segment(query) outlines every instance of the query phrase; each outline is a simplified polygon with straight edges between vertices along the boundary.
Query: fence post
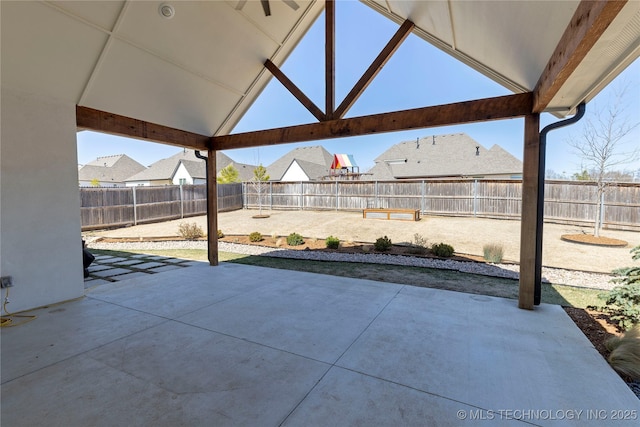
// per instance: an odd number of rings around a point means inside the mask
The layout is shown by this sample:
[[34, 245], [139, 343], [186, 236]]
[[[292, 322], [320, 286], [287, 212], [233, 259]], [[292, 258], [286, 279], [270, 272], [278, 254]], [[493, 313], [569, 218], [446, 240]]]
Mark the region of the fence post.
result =
[[604, 191], [601, 193], [600, 204], [600, 228], [603, 229], [604, 227], [604, 217], [605, 217], [604, 213], [605, 207], [604, 200], [605, 196], [605, 192]]
[[271, 181], [269, 182], [270, 198], [270, 210], [273, 210], [273, 182]]
[[300, 197], [299, 204], [300, 210], [303, 210], [304, 208], [304, 198], [303, 200], [304, 185], [302, 181], [300, 181]]
[[335, 190], [336, 198], [336, 211], [340, 210], [339, 209], [339, 190], [338, 186], [339, 182], [337, 178], [336, 181], [336, 187], [335, 185], [336, 191]]
[[184, 217], [184, 199], [183, 186], [181, 183], [179, 187], [180, 201], [180, 211], [181, 219], [185, 218]]
[[374, 207], [376, 208], [380, 208], [379, 204], [378, 193], [378, 182], [376, 179], [374, 189], [375, 187], [374, 194]]
[[421, 215], [424, 215], [426, 212], [425, 201], [425, 197], [426, 189], [425, 182], [423, 179], [421, 182], [421, 204], [420, 202], [421, 210]]
[[242, 184], [242, 195], [243, 205], [243, 209], [247, 209], [247, 196], [246, 191], [247, 193], [246, 185], [247, 183], [243, 181], [241, 184]]
[[136, 186], [132, 186], [133, 204], [133, 210], [134, 222], [134, 226], [137, 225], [137, 212], [136, 193]]
[[473, 196], [473, 216], [476, 217], [477, 215], [477, 196], [478, 184], [478, 180], [476, 179], [474, 179]]

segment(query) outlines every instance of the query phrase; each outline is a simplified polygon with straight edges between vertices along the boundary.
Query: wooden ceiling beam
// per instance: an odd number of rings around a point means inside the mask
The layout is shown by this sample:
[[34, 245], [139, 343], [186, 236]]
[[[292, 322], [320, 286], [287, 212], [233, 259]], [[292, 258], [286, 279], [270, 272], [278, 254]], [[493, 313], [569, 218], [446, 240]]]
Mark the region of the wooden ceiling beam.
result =
[[325, 114], [327, 119], [333, 118], [335, 103], [335, 4], [334, 0], [326, 0], [325, 5], [325, 105]]
[[521, 117], [531, 113], [533, 98], [532, 93], [518, 94], [409, 110], [343, 119], [335, 119], [322, 122], [267, 130], [211, 137], [211, 148], [217, 150], [237, 149], [334, 138], [358, 136], [378, 133], [443, 126], [467, 123]]
[[271, 61], [267, 59], [264, 65], [283, 85], [298, 101], [306, 107], [309, 112], [320, 121], [327, 119], [325, 115], [302, 91]]
[[121, 136], [161, 143], [200, 150], [207, 150], [209, 145], [210, 137], [135, 119], [82, 106], [76, 106], [76, 121], [78, 129], [91, 130]]
[[355, 85], [335, 111], [332, 118], [342, 118], [351, 107], [357, 100], [398, 48], [415, 27], [414, 23], [409, 20], [405, 20], [401, 26]]
[[628, 0], [613, 1], [599, 0], [595, 1], [587, 0], [582, 0], [578, 6], [571, 20], [538, 81], [534, 90], [534, 100], [533, 113], [539, 113], [543, 112], [571, 75], [580, 64], [598, 40], [625, 5]]

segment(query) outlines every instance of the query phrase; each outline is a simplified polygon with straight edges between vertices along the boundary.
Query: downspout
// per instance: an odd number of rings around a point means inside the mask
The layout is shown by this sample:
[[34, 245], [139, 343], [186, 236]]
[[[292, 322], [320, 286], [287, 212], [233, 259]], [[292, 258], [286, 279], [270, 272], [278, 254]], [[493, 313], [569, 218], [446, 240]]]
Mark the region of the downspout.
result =
[[585, 115], [586, 105], [583, 101], [577, 107], [576, 114], [571, 118], [550, 124], [543, 128], [540, 133], [540, 142], [538, 172], [538, 184], [537, 213], [536, 218], [537, 222], [536, 231], [535, 268], [534, 305], [540, 305], [541, 301], [542, 259], [543, 228], [544, 212], [544, 196], [545, 174], [546, 141], [547, 135], [550, 131], [576, 123]]
[[[196, 157], [205, 161], [205, 170], [206, 188], [207, 196], [208, 198], [210, 193], [209, 191], [209, 187], [211, 184], [209, 179], [208, 164], [208, 157], [201, 154], [199, 150], [194, 151]], [[207, 219], [207, 236], [211, 236], [210, 223], [210, 213], [207, 204], [207, 213], [206, 211]], [[208, 258], [210, 255], [208, 252]]]

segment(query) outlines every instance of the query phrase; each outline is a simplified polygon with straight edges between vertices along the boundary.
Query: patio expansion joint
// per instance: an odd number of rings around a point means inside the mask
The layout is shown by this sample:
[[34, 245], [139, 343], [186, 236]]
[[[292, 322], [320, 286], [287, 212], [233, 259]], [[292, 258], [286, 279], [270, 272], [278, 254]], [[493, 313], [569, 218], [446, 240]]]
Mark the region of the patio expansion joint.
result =
[[308, 391], [283, 419], [279, 426], [282, 426], [286, 421], [317, 387], [322, 381], [332, 368], [336, 367], [342, 369], [346, 369], [336, 364], [339, 362], [339, 361], [371, 326], [375, 321], [389, 305], [407, 285], [402, 285], [393, 295], [371, 320], [353, 340], [349, 346], [344, 350], [328, 368], [313, 386]]
[[[395, 381], [366, 373], [355, 369], [341, 366], [337, 364], [333, 364], [331, 367], [335, 367], [349, 371], [359, 375], [365, 376], [376, 380], [381, 381], [411, 390], [438, 398], [457, 403], [464, 406], [480, 410], [486, 413], [496, 412], [496, 409], [486, 408], [467, 402], [461, 400], [425, 390]], [[513, 418], [512, 420], [518, 421], [525, 424], [538, 427], [543, 427], [542, 425], [533, 423], [522, 419]]]
[[119, 307], [139, 312], [145, 314], [151, 315], [158, 318], [164, 319], [164, 321], [157, 323], [125, 335], [121, 336], [87, 349], [83, 351], [73, 354], [49, 364], [23, 374], [9, 380], [0, 384], [5, 385], [22, 378], [65, 362], [77, 357], [84, 355], [125, 338], [133, 336], [137, 334], [166, 323], [172, 320], [163, 316], [156, 315], [131, 308], [122, 306], [114, 303], [87, 296], [84, 297], [87, 298], [102, 302], [107, 304], [111, 304]]

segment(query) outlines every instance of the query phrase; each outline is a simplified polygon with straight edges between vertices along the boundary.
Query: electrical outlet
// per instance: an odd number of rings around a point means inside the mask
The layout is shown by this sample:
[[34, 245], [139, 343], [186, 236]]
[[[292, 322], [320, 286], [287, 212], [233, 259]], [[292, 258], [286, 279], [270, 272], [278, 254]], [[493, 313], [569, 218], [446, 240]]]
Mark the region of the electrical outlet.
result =
[[1, 277], [0, 278], [0, 288], [5, 288], [12, 287], [13, 285], [11, 276], [3, 276]]

